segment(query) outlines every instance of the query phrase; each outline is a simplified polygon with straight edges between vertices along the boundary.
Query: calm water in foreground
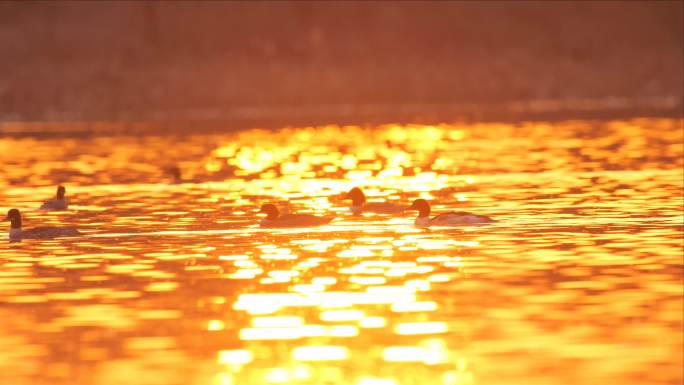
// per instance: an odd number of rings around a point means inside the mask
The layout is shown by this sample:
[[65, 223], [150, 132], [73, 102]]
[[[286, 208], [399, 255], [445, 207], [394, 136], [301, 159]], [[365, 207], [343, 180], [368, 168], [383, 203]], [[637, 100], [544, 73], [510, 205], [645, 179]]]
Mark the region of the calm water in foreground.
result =
[[[172, 385], [301, 384], [401, 385], [406, 384], [680, 384], [682, 380], [682, 242], [683, 136], [681, 119], [636, 119], [624, 121], [575, 121], [547, 123], [422, 126], [332, 127], [169, 137], [98, 137], [86, 139], [0, 139], [0, 209], [19, 207], [25, 214], [25, 226], [76, 225], [85, 236], [7, 243], [5, 224], [0, 245], [0, 384]], [[407, 204], [419, 196], [433, 201], [433, 211], [469, 210], [501, 220], [494, 225], [425, 230], [412, 227], [414, 213], [393, 217], [378, 215], [351, 217], [342, 194], [354, 186], [363, 187], [369, 198]], [[331, 213], [339, 217], [329, 225], [315, 229], [267, 230], [257, 227], [259, 205], [270, 201], [298, 212]], [[65, 183], [72, 206], [70, 211], [46, 213], [35, 210], [53, 192], [55, 183]], [[187, 182], [171, 184], [163, 168], [178, 164]]]

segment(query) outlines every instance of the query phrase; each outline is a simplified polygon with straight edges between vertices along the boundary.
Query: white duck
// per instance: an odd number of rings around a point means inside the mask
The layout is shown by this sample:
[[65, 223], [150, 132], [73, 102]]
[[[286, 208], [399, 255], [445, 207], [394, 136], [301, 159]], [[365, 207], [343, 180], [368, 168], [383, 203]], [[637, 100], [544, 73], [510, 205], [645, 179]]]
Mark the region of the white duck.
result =
[[22, 220], [20, 212], [18, 209], [14, 208], [9, 210], [5, 219], [5, 221], [10, 221], [9, 239], [12, 241], [17, 241], [23, 239], [50, 239], [58, 237], [71, 236], [82, 234], [78, 230], [72, 227], [38, 227], [26, 230], [22, 230]]
[[430, 219], [430, 213], [431, 209], [429, 203], [423, 199], [416, 199], [408, 209], [418, 211], [418, 215], [414, 222], [417, 227], [442, 226], [457, 226], [475, 224], [492, 223], [496, 221], [489, 217], [461, 211], [457, 212], [449, 212], [440, 214]]
[[351, 214], [360, 214], [364, 212], [382, 214], [396, 214], [405, 211], [408, 207], [386, 202], [366, 202], [365, 194], [358, 187], [353, 188], [346, 194], [346, 198], [352, 200], [352, 204], [350, 207]]
[[260, 227], [308, 227], [317, 226], [329, 223], [334, 217], [322, 217], [309, 214], [290, 214], [280, 215], [280, 214], [276, 206], [272, 204], [264, 204], [258, 213], [266, 213], [266, 218], [262, 219], [260, 223]]
[[65, 197], [65, 187], [61, 185], [58, 185], [56, 194], [54, 198], [46, 201], [41, 205], [40, 210], [64, 210], [68, 209], [68, 203]]

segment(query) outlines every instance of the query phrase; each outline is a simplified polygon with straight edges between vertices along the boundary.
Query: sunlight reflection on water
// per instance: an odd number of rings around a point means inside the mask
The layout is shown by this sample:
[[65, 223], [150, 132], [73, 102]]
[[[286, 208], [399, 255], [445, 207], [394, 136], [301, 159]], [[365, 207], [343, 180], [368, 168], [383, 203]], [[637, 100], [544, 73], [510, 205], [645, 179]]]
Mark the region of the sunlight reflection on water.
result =
[[[25, 214], [25, 226], [76, 225], [85, 235], [80, 237], [8, 243], [0, 249], [0, 382], [16, 384], [260, 384], [277, 383], [374, 385], [555, 383], [677, 384], [682, 382], [682, 120], [636, 119], [627, 121], [413, 126], [290, 128], [277, 131], [251, 130], [229, 135], [168, 137], [96, 137], [84, 139], [0, 139], [2, 208], [19, 207]], [[351, 216], [343, 194], [354, 186], [363, 187], [369, 199], [406, 204], [419, 197], [432, 200], [434, 211], [471, 210], [500, 220], [493, 225], [426, 230], [413, 228], [413, 213], [391, 217], [384, 215]], [[255, 213], [265, 201], [302, 213], [334, 214], [337, 218], [327, 226], [304, 229], [261, 229]], [[55, 183], [65, 183], [72, 210], [42, 213], [35, 208], [54, 192]], [[172, 163], [181, 167], [183, 181], [175, 184], [165, 172]]]

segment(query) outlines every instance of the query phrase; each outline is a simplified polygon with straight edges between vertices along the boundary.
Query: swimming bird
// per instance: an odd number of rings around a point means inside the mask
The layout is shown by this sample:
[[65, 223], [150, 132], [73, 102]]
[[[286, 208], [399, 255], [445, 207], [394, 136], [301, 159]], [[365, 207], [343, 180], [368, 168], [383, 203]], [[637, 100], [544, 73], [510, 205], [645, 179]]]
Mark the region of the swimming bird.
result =
[[[184, 176], [182, 171], [179, 166], [174, 165], [167, 168], [165, 170], [166, 173], [170, 178], [169, 184], [176, 184], [197, 183], [201, 183], [206, 182], [211, 180], [204, 177], [200, 177], [188, 178]], [[215, 178], [212, 180], [222, 180], [226, 178], [221, 176], [215, 173], [214, 173]]]
[[260, 223], [260, 227], [309, 227], [323, 225], [329, 223], [334, 217], [322, 217], [309, 214], [290, 214], [280, 215], [280, 214], [276, 206], [272, 204], [264, 204], [258, 213], [266, 213], [266, 218], [262, 219]]
[[65, 197], [65, 187], [60, 184], [57, 188], [56, 194], [54, 198], [46, 201], [41, 205], [40, 210], [66, 210], [68, 207], [68, 203]]
[[167, 168], [166, 171], [171, 178], [171, 183], [175, 184], [179, 184], [184, 182], [183, 177], [182, 179], [181, 171], [179, 167], [174, 165]]
[[408, 209], [418, 211], [418, 215], [414, 222], [417, 227], [442, 226], [456, 226], [474, 224], [478, 224], [491, 223], [496, 221], [489, 217], [461, 211], [457, 212], [449, 212], [440, 214], [430, 219], [430, 213], [431, 209], [429, 203], [424, 199], [416, 199]]
[[22, 218], [19, 210], [15, 208], [9, 210], [5, 219], [5, 221], [10, 221], [9, 240], [14, 241], [25, 239], [48, 239], [67, 236], [72, 236], [81, 234], [78, 230], [72, 227], [38, 227], [26, 230], [22, 230]]
[[400, 213], [406, 210], [407, 207], [387, 202], [366, 202], [366, 198], [361, 189], [354, 187], [347, 193], [345, 197], [352, 200], [352, 204], [350, 207], [351, 214], [360, 214], [365, 212], [383, 214], [393, 214]]

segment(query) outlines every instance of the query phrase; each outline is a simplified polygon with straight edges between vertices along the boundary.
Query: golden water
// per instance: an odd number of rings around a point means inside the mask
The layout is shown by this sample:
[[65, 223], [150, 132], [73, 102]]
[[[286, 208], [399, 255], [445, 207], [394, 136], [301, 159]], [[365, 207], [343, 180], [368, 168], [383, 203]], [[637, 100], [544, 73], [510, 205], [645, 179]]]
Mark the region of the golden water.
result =
[[[0, 384], [150, 384], [216, 385], [277, 383], [379, 385], [422, 384], [680, 384], [682, 380], [682, 191], [683, 175], [682, 120], [636, 119], [625, 121], [574, 121], [550, 123], [449, 125], [438, 126], [326, 127], [242, 132], [238, 134], [57, 139], [0, 139], [0, 208], [19, 207], [25, 215], [24, 226], [74, 225], [86, 234], [80, 237], [5, 243], [0, 246]], [[413, 213], [402, 216], [350, 216], [342, 194], [354, 186], [362, 186], [370, 198], [407, 204], [419, 196], [433, 201], [433, 211], [464, 209], [494, 217], [500, 222], [487, 226], [424, 230], [412, 227]], [[331, 213], [339, 217], [329, 225], [312, 229], [260, 230], [255, 210], [266, 201], [302, 212]], [[70, 211], [46, 213], [34, 209], [54, 192], [55, 183], [65, 183], [72, 207]], [[182, 168], [186, 183], [171, 184], [162, 169], [174, 164]]]

